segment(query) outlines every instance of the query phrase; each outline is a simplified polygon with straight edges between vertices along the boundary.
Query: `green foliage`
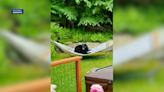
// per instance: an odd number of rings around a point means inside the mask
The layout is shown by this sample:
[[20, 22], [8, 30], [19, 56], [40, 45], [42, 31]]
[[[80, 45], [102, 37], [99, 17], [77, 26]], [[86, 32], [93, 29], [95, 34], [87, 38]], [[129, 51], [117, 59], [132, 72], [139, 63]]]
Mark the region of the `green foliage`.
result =
[[93, 14], [95, 14], [99, 12], [101, 8], [102, 7], [95, 7], [92, 11]]
[[79, 5], [81, 0], [75, 0], [76, 4]]
[[91, 8], [92, 4], [90, 1], [86, 0], [83, 1], [85, 2], [87, 7]]
[[[99, 27], [104, 25], [108, 24], [108, 23], [112, 25], [111, 16], [108, 15], [113, 11], [113, 0], [103, 0], [105, 1], [97, 0], [66, 0], [59, 0], [61, 1], [57, 0], [58, 1], [52, 1], [51, 9], [51, 13], [54, 14], [52, 17], [56, 15], [57, 15], [61, 18], [65, 18], [70, 21], [72, 21], [77, 24], [74, 26], [87, 26], [89, 25], [95, 27], [95, 26], [99, 26]], [[65, 22], [66, 24], [66, 21]]]
[[64, 15], [65, 15], [67, 19], [71, 21], [72, 20], [77, 20], [77, 16], [78, 16], [77, 12], [74, 7], [68, 7], [64, 6], [62, 7], [58, 5], [51, 5], [51, 9], [52, 7], [51, 12], [51, 13], [56, 14], [58, 14], [61, 19], [63, 14]]
[[107, 10], [112, 12], [113, 8], [113, 0], [106, 0], [108, 1], [103, 2], [105, 1], [96, 1], [94, 5], [97, 6], [103, 6], [103, 8]]
[[53, 40], [57, 40], [61, 43], [72, 42], [76, 41], [83, 42], [104, 42], [108, 40], [113, 39], [113, 35], [112, 34], [114, 33], [100, 33], [100, 32], [92, 34], [94, 33], [90, 32], [85, 32], [81, 30], [83, 29], [69, 29], [61, 27], [59, 27], [59, 24], [52, 22], [51, 25], [51, 39]]
[[91, 41], [96, 42], [102, 42], [106, 41], [110, 39], [112, 39], [112, 36], [111, 38], [109, 34], [96, 33], [98, 34], [94, 33], [95, 34], [91, 35]]
[[93, 42], [97, 42], [95, 41], [99, 40], [97, 36], [97, 34], [93, 34], [91, 37], [91, 39]]
[[[22, 0], [0, 0], [0, 21], [0, 27], [6, 29], [14, 31], [12, 30], [14, 30], [21, 34], [25, 35], [29, 37], [33, 37], [37, 35], [38, 33], [43, 32], [49, 28], [49, 23], [45, 23], [50, 19], [50, 13], [47, 12], [50, 10], [50, 2], [43, 0], [44, 1], [36, 0], [30, 0], [26, 1]], [[11, 11], [12, 10], [10, 9], [24, 9], [24, 14], [10, 14], [12, 13], [7, 11]], [[16, 2], [19, 4], [15, 5], [15, 3]], [[31, 32], [32, 30], [32, 34]]]
[[87, 26], [88, 25], [97, 26], [95, 25], [100, 26], [99, 22], [95, 20], [99, 20], [95, 17], [83, 17], [85, 18], [81, 18], [79, 24], [78, 22], [78, 26], [83, 25]]
[[52, 13], [51, 20], [53, 21], [51, 24], [51, 38], [60, 42], [61, 43], [72, 42], [76, 41], [83, 42], [104, 42], [110, 39], [113, 39], [112, 32], [112, 20], [113, 4], [113, 0], [54, 0], [56, 1], [51, 1], [51, 15]]
[[145, 10], [138, 8], [134, 7], [130, 7], [130, 6], [126, 8], [116, 8], [114, 14], [112, 14], [116, 17], [114, 17], [114, 21], [115, 21], [113, 26], [115, 34], [116, 33], [127, 32], [132, 34], [135, 35], [136, 35], [150, 31], [155, 28], [158, 27], [158, 26], [163, 24], [164, 18], [162, 17], [164, 14], [163, 12], [160, 12], [160, 13], [153, 8], [151, 8], [151, 7]]

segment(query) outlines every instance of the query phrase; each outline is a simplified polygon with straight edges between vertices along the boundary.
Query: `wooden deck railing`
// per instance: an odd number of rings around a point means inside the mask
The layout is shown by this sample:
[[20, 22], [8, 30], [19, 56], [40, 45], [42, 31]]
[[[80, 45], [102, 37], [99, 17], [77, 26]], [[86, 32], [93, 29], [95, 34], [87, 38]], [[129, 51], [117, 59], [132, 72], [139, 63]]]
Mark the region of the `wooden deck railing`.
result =
[[24, 83], [17, 84], [17, 85], [8, 86], [1, 88], [0, 87], [0, 92], [42, 92], [46, 90], [50, 90], [51, 77], [50, 79], [50, 77], [46, 77], [46, 78], [36, 80]]
[[77, 63], [76, 64], [76, 83], [77, 87], [76, 85], [77, 91], [78, 92], [82, 92], [81, 78], [81, 64], [80, 66], [82, 57], [80, 56], [75, 56], [77, 57], [73, 57], [69, 58], [56, 61], [51, 62], [51, 67], [52, 67], [63, 64], [73, 62]]
[[[1, 88], [0, 87], [0, 92], [40, 92], [48, 90], [50, 90], [51, 79], [50, 75], [49, 77], [44, 78], [28, 82], [24, 83], [21, 83], [16, 85], [8, 86]], [[69, 58], [56, 61], [51, 62], [51, 67], [52, 67], [63, 64], [71, 62], [76, 62], [76, 78], [77, 88], [77, 92], [82, 92], [81, 83], [81, 71], [80, 60], [83, 58], [79, 56], [75, 57], [73, 57]]]

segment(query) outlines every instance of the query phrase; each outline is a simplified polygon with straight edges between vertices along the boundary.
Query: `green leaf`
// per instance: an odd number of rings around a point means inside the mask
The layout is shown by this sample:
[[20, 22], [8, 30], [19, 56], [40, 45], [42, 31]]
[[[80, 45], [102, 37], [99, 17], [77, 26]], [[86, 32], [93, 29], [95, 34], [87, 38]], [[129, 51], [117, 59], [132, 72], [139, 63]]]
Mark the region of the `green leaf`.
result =
[[83, 1], [87, 4], [87, 5], [90, 9], [92, 5], [92, 3], [90, 1], [86, 0]]
[[77, 10], [73, 7], [63, 7], [56, 5], [52, 5], [51, 7], [52, 9], [50, 10], [55, 11], [55, 14], [59, 14], [60, 19], [62, 16], [63, 15], [65, 15], [67, 19], [71, 21], [72, 20], [77, 20], [77, 16], [78, 16]]
[[80, 4], [80, 0], [75, 0], [76, 4], [79, 5]]
[[56, 14], [58, 14], [55, 10], [51, 10], [51, 13]]
[[87, 26], [88, 25], [95, 26], [97, 26], [95, 25], [100, 26], [98, 19], [95, 17], [83, 17], [82, 19], [81, 17], [79, 24], [78, 22], [78, 26], [83, 25]]
[[97, 6], [103, 6], [104, 8], [105, 9], [112, 12], [113, 10], [113, 0], [111, 0], [107, 1], [103, 2], [105, 1], [96, 1], [94, 5]]
[[95, 14], [100, 11], [100, 7], [95, 7], [92, 11], [93, 14]]

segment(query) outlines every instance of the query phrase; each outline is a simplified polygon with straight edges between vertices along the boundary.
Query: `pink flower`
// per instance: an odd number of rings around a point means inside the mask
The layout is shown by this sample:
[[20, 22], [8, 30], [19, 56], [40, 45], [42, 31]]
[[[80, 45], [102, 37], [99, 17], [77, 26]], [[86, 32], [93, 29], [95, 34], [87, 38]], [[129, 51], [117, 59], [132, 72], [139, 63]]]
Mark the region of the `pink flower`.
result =
[[90, 92], [104, 92], [103, 88], [101, 88], [103, 87], [98, 84], [93, 84], [91, 87]]

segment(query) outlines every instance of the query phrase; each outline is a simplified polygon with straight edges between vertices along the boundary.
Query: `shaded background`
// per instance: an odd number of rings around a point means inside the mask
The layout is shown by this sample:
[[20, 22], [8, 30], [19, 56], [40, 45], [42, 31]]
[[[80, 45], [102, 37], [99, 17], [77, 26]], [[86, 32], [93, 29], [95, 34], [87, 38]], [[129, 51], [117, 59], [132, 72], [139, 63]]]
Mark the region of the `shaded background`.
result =
[[[25, 39], [40, 45], [38, 46], [44, 46], [48, 48], [49, 48], [50, 44], [49, 40], [50, 38], [49, 29], [50, 31], [50, 2], [47, 0], [30, 0], [26, 1], [22, 0], [1, 0], [0, 3], [0, 32], [1, 37], [5, 35], [1, 34], [5, 29], [11, 33], [14, 33], [15, 36], [20, 38], [21, 39]], [[11, 45], [8, 39], [3, 38], [0, 41], [0, 87], [28, 81], [31, 80], [37, 79], [42, 77], [50, 75], [50, 71], [49, 68], [50, 63], [45, 63], [38, 60], [38, 62], [36, 59], [35, 63], [30, 59], [23, 54], [21, 53], [26, 53], [24, 51], [14, 47], [12, 44]], [[24, 14], [11, 14], [11, 9], [24, 9]], [[18, 41], [13, 39], [12, 42], [22, 45], [22, 42], [16, 42]], [[28, 46], [24, 45], [26, 49]], [[33, 54], [31, 53], [27, 53], [28, 54]], [[39, 51], [42, 49], [38, 50]]]
[[[134, 50], [138, 47], [142, 47], [144, 43], [138, 44], [136, 46], [132, 46], [125, 50], [123, 47], [128, 45], [132, 43], [137, 39], [139, 39], [145, 35], [151, 34], [155, 31], [159, 31], [160, 29], [162, 33], [164, 30], [158, 28], [163, 28], [164, 26], [164, 14], [163, 10], [164, 8], [162, 4], [164, 3], [163, 0], [115, 0], [114, 3], [113, 23], [114, 41], [114, 53], [120, 49], [121, 47], [122, 51], [119, 52], [122, 53], [122, 56], [129, 57], [136, 53], [134, 52], [130, 54], [125, 54], [130, 50]], [[147, 53], [142, 53], [138, 56], [134, 58], [132, 58], [124, 63], [121, 63], [117, 65], [114, 64], [114, 80], [113, 91], [116, 92], [161, 92], [164, 90], [163, 85], [164, 81], [163, 80], [164, 75], [163, 72], [164, 71], [163, 66], [163, 49], [164, 45], [162, 45], [157, 49], [152, 49], [152, 51]], [[116, 58], [122, 58], [117, 56], [117, 54], [114, 54], [113, 62], [115, 62]], [[140, 49], [141, 53], [145, 49]], [[159, 40], [157, 41], [161, 40], [163, 39], [157, 39]]]

